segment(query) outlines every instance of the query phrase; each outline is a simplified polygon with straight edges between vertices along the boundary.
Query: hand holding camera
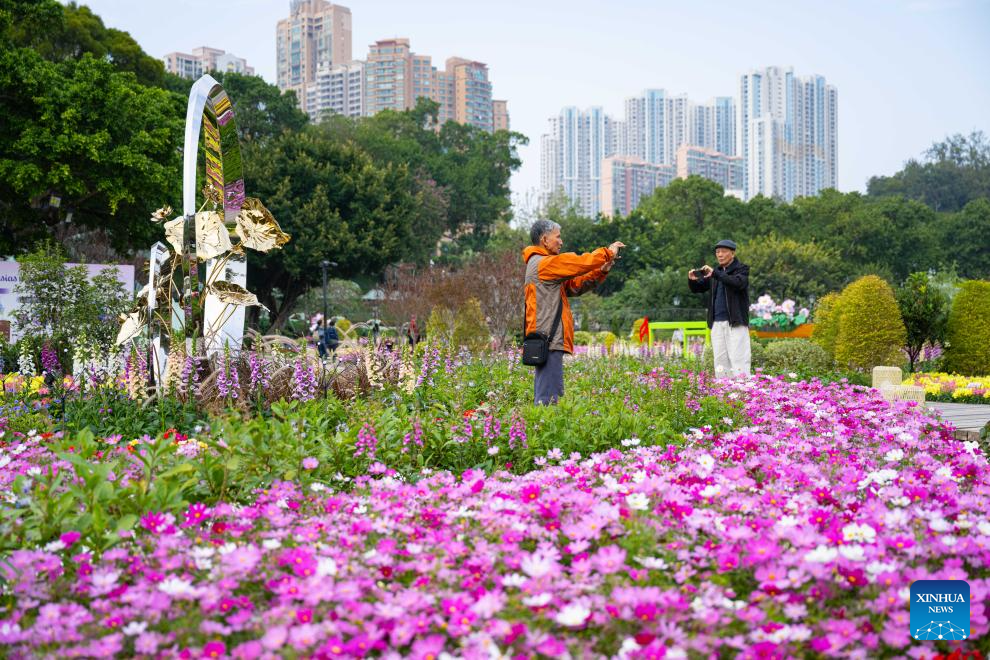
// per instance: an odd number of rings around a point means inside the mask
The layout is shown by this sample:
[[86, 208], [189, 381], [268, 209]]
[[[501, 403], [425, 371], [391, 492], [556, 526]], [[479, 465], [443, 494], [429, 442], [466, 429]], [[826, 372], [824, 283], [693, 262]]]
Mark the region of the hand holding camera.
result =
[[702, 280], [708, 277], [713, 273], [713, 269], [707, 264], [697, 269], [689, 270], [688, 276], [690, 280]]

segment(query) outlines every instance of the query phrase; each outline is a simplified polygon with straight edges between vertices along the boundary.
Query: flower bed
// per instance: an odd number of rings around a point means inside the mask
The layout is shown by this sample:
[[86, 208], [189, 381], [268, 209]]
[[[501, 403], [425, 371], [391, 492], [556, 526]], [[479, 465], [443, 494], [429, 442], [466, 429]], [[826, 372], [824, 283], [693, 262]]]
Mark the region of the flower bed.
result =
[[990, 404], [990, 377], [972, 377], [941, 373], [916, 373], [905, 379], [903, 384], [920, 386], [924, 388], [926, 393], [926, 400], [933, 401], [984, 404]]
[[[648, 434], [592, 456], [549, 450], [543, 468], [521, 476], [502, 471], [429, 474], [412, 484], [387, 469], [375, 478], [361, 476], [349, 493], [334, 492], [321, 483], [280, 482], [259, 490], [247, 504], [192, 503], [178, 515], [147, 509], [117, 544], [97, 557], [71, 530], [44, 547], [17, 549], [2, 570], [8, 585], [0, 628], [0, 643], [10, 657], [139, 655], [264, 657], [271, 654], [438, 658], [445, 652], [466, 658], [540, 654], [552, 657], [821, 656], [834, 657], [927, 656], [949, 645], [910, 644], [908, 586], [915, 579], [967, 579], [972, 591], [972, 640], [986, 652], [990, 551], [990, 470], [973, 445], [957, 443], [914, 404], [888, 404], [873, 392], [843, 385], [764, 379], [715, 386], [720, 397], [743, 405], [747, 424], [729, 432], [695, 428], [678, 447]], [[669, 387], [669, 375], [656, 369], [636, 379], [646, 389]]]

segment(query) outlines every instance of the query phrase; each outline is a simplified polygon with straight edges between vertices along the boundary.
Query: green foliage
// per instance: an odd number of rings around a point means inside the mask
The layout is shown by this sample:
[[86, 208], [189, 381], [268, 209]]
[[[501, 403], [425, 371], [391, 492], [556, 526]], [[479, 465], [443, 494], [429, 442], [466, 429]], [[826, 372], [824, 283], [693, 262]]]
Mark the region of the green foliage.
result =
[[453, 337], [455, 318], [454, 314], [449, 308], [437, 306], [432, 309], [425, 330], [427, 339], [433, 343], [440, 343], [449, 345], [453, 342]]
[[339, 141], [351, 143], [367, 153], [378, 166], [401, 166], [407, 168], [412, 180], [411, 194], [420, 202], [411, 221], [417, 230], [407, 243], [407, 257], [423, 262], [433, 256], [439, 238], [446, 232], [454, 240], [444, 245], [444, 259], [458, 261], [483, 248], [496, 227], [510, 219], [509, 182], [511, 174], [521, 163], [516, 149], [528, 141], [522, 134], [502, 131], [492, 133], [450, 121], [435, 131], [440, 106], [434, 102], [419, 98], [415, 108], [404, 112], [384, 111], [370, 117], [358, 119], [336, 116], [326, 118], [318, 127]]
[[906, 331], [893, 291], [885, 281], [874, 275], [867, 275], [846, 286], [841, 295], [838, 332], [835, 344], [835, 360], [841, 367], [867, 372], [877, 365], [900, 365], [903, 359], [900, 352], [906, 341]]
[[979, 375], [990, 374], [990, 281], [970, 280], [963, 283], [954, 299], [948, 320], [947, 334], [948, 344], [945, 357], [945, 369], [952, 373]]
[[907, 162], [901, 171], [890, 177], [872, 177], [868, 183], [868, 191], [871, 196], [886, 196], [897, 195], [920, 201], [937, 211], [958, 211], [973, 200], [990, 198], [990, 141], [982, 131], [975, 131], [968, 135], [956, 134], [934, 144], [926, 151], [923, 163], [913, 159]]
[[813, 315], [815, 325], [812, 336], [812, 341], [819, 345], [829, 354], [835, 356], [835, 345], [839, 329], [839, 322], [841, 311], [841, 298], [839, 293], [832, 292], [821, 298], [816, 305]]
[[248, 286], [275, 315], [274, 326], [279, 327], [303, 291], [322, 284], [320, 262], [331, 256], [339, 264], [335, 269], [337, 275], [348, 278], [364, 273], [376, 273], [402, 256], [414, 231], [409, 219], [416, 203], [409, 191], [409, 171], [402, 165], [377, 166], [367, 154], [352, 144], [341, 144], [314, 126], [300, 133], [286, 133], [272, 140], [263, 152], [254, 145], [246, 145], [244, 157], [247, 187], [263, 200], [292, 240], [288, 247], [252, 259]]
[[574, 334], [574, 344], [577, 346], [586, 346], [591, 344], [594, 340], [594, 334], [587, 331], [577, 330]]
[[[149, 245], [155, 238], [155, 226], [147, 221], [148, 214], [163, 203], [179, 199], [181, 154], [183, 99], [163, 90], [140, 85], [131, 73], [119, 73], [111, 63], [87, 54], [77, 61], [49, 62], [32, 49], [0, 47], [0, 95], [3, 99], [4, 120], [0, 125], [0, 197], [4, 210], [0, 222], [0, 253], [23, 252], [39, 239], [59, 233], [73, 235], [89, 228], [105, 235], [116, 249]], [[57, 207], [48, 203], [52, 195], [61, 198]], [[67, 224], [67, 213], [72, 210], [71, 226]]]
[[897, 290], [896, 297], [907, 332], [906, 350], [908, 354], [911, 372], [915, 370], [915, 364], [925, 344], [944, 343], [949, 306], [947, 297], [938, 287], [933, 285], [927, 273], [920, 272], [911, 274], [901, 287]]
[[939, 224], [940, 232], [936, 239], [944, 251], [942, 262], [946, 264], [953, 264], [959, 272], [970, 278], [977, 279], [990, 279], [990, 261], [987, 257], [987, 238], [990, 234], [990, 198], [980, 198], [969, 202], [960, 212], [949, 215]]
[[830, 355], [820, 346], [810, 341], [802, 339], [783, 339], [769, 342], [766, 346], [761, 357], [761, 361], [764, 371], [771, 373], [787, 373], [794, 372], [800, 375], [811, 375], [824, 374], [834, 370], [835, 364]]
[[843, 285], [847, 276], [847, 268], [836, 249], [813, 242], [800, 242], [791, 238], [784, 238], [772, 233], [749, 241], [742, 246], [741, 250], [745, 255], [745, 263], [750, 266], [750, 285], [751, 299], [755, 300], [758, 295], [769, 294], [776, 300], [791, 299], [798, 301], [806, 301], [812, 298], [819, 298]]
[[488, 324], [483, 313], [478, 299], [471, 297], [460, 308], [455, 316], [452, 338], [452, 346], [459, 348], [466, 348], [472, 352], [477, 353], [482, 351], [491, 346], [491, 335]]
[[113, 344], [117, 330], [116, 317], [129, 305], [130, 297], [116, 278], [116, 269], [105, 269], [90, 281], [84, 266], [66, 267], [66, 260], [60, 248], [50, 242], [43, 242], [37, 250], [20, 258], [20, 279], [16, 291], [23, 303], [15, 314], [16, 325], [22, 333], [58, 343], [77, 338], [84, 335], [95, 341], [102, 350], [107, 350]]

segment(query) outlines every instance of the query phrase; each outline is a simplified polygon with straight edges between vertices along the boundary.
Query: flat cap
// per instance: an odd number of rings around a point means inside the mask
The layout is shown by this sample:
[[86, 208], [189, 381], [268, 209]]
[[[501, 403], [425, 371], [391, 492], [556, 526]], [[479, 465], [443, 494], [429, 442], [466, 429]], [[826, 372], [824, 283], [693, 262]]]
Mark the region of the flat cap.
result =
[[715, 244], [715, 249], [722, 248], [727, 248], [736, 252], [737, 248], [737, 244], [733, 241], [728, 239], [724, 239]]

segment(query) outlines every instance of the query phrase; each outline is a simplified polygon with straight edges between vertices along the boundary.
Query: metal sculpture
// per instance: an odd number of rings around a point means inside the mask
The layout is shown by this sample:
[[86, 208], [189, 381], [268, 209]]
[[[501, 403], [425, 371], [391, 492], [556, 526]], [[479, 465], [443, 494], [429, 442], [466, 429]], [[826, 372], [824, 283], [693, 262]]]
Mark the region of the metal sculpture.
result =
[[[191, 87], [185, 129], [183, 181], [183, 215], [169, 220], [172, 209], [166, 206], [153, 213], [151, 221], [163, 223], [166, 243], [157, 243], [151, 249], [149, 275], [145, 303], [123, 317], [117, 340], [118, 345], [127, 343], [148, 330], [151, 376], [160, 385], [165, 381], [169, 357], [174, 354], [211, 356], [240, 350], [243, 337], [245, 306], [262, 306], [246, 288], [246, 249], [266, 252], [283, 246], [290, 238], [260, 201], [246, 196], [233, 106], [221, 84], [206, 74]], [[197, 168], [201, 134], [205, 166], [204, 200], [197, 210]]]

